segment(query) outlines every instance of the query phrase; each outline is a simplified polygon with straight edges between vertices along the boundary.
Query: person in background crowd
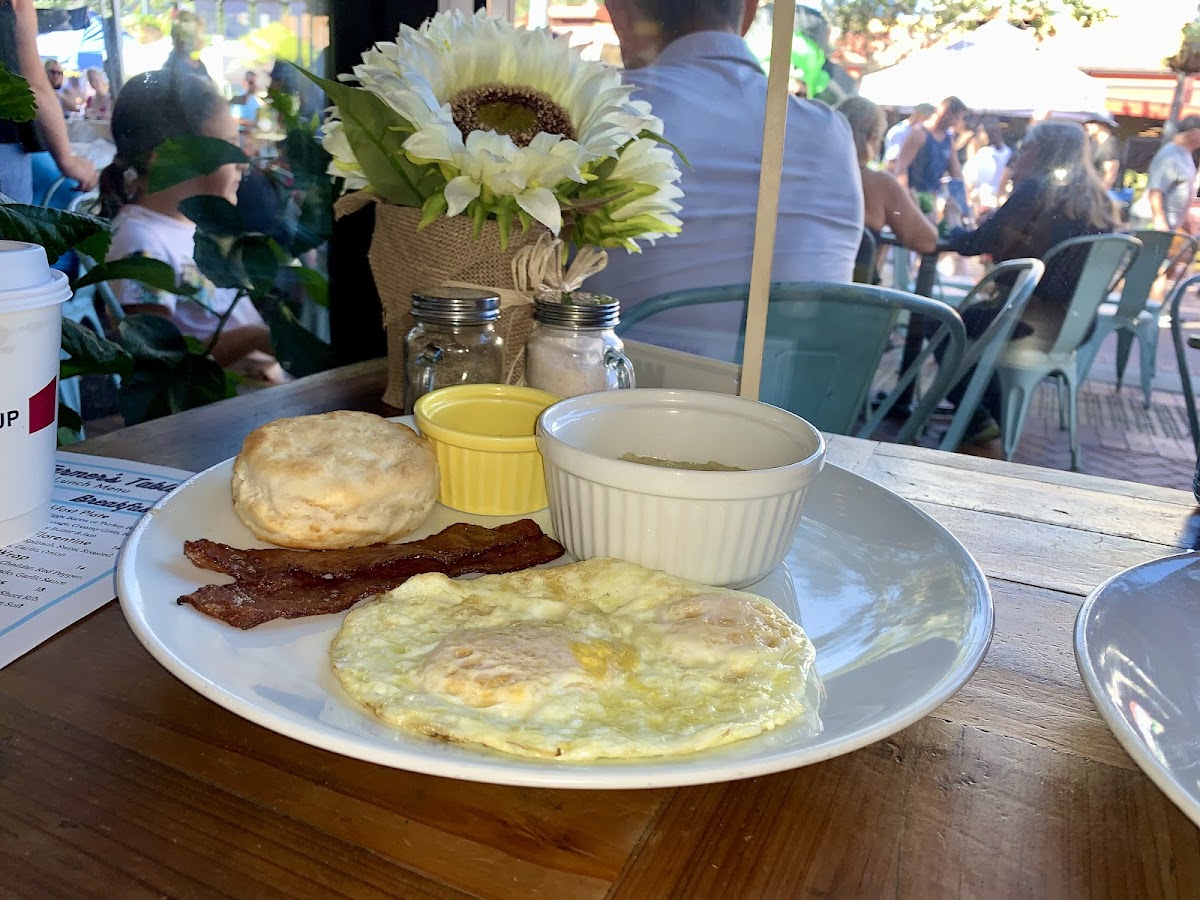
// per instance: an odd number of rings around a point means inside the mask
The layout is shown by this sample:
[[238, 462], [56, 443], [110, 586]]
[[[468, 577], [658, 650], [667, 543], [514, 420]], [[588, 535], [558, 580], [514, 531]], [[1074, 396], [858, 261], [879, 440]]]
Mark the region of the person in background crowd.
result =
[[281, 381], [285, 376], [272, 355], [268, 326], [248, 298], [239, 299], [236, 289], [217, 288], [201, 274], [194, 260], [195, 225], [178, 210], [181, 201], [192, 196], [215, 195], [235, 204], [244, 166], [226, 164], [215, 172], [155, 193], [148, 192], [148, 173], [157, 148], [169, 138], [181, 135], [201, 135], [236, 142], [237, 130], [226, 103], [207, 78], [166, 72], [150, 72], [131, 79], [123, 88], [114, 108], [112, 127], [117, 156], [103, 174], [101, 187], [102, 215], [113, 218], [114, 232], [108, 260], [139, 254], [164, 261], [175, 271], [178, 283], [198, 288], [195, 298], [185, 298], [132, 281], [113, 281], [115, 295], [128, 313], [147, 313], [171, 319], [182, 333], [210, 343], [216, 334], [218, 315], [233, 310], [210, 352], [215, 361], [256, 380]]
[[184, 10], [176, 15], [171, 29], [172, 49], [163, 67], [164, 71], [211, 77], [200, 57], [205, 39], [205, 23], [203, 18], [192, 12]]
[[924, 123], [935, 113], [935, 107], [928, 103], [920, 103], [915, 108], [912, 114], [899, 122], [886, 132], [884, 143], [884, 161], [889, 163], [897, 158], [908, 134], [915, 129], [924, 129]]
[[850, 97], [836, 108], [849, 122], [859, 159], [864, 198], [865, 227], [874, 237], [875, 241], [864, 241], [856, 265], [856, 280], [879, 283], [875, 259], [864, 259], [861, 254], [877, 246], [880, 233], [885, 226], [889, 227], [903, 246], [923, 254], [932, 253], [936, 248], [938, 235], [935, 227], [922, 212], [911, 195], [889, 172], [870, 169], [868, 164], [878, 159], [886, 125], [885, 113], [875, 104], [864, 97]]
[[995, 116], [987, 116], [981, 121], [976, 133], [976, 139], [979, 145], [975, 152], [963, 166], [963, 175], [976, 218], [999, 206], [1002, 187], [1001, 183], [1013, 152], [1005, 141], [1003, 126]]
[[[616, 296], [626, 307], [665, 292], [695, 287], [749, 282], [754, 239], [767, 82], [762, 69], [742, 38], [757, 8], [756, 0], [608, 0], [607, 6], [627, 64], [624, 79], [637, 87], [632, 99], [648, 101], [664, 123], [665, 134], [686, 156], [690, 165], [682, 165], [683, 232], [635, 254], [612, 252], [607, 268], [588, 281], [589, 289]], [[790, 97], [773, 278], [780, 281], [850, 282], [863, 228], [863, 195], [853, 140], [846, 120], [824, 104]], [[634, 329], [631, 336], [731, 359], [745, 315], [745, 304], [720, 304], [667, 312]], [[699, 343], [687, 345], [689, 327]]]
[[81, 114], [86, 107], [88, 93], [83, 80], [79, 75], [72, 75], [67, 80], [66, 84], [59, 93], [60, 102], [67, 116], [74, 114]]
[[[965, 256], [988, 254], [997, 262], [1019, 258], [1043, 258], [1052, 247], [1074, 237], [1112, 232], [1116, 226], [1112, 203], [1092, 164], [1089, 144], [1082, 126], [1070, 122], [1046, 121], [1028, 131], [1013, 165], [1013, 191], [1009, 198], [974, 231], [958, 230], [947, 235], [950, 249]], [[1045, 271], [1026, 308], [1013, 337], [1040, 348], [1050, 348], [1060, 329], [1083, 268], [1085, 253], [1069, 253], [1056, 257]], [[976, 443], [998, 437], [1001, 395], [997, 379], [993, 378], [966, 433], [966, 443]], [[979, 338], [1002, 308], [1002, 298], [995, 303], [973, 306], [962, 314], [968, 337]], [[959, 403], [970, 379], [970, 374], [947, 395], [950, 402]]]
[[968, 108], [959, 98], [951, 96], [941, 102], [933, 119], [923, 128], [909, 130], [898, 155], [888, 165], [889, 171], [903, 184], [914, 192], [936, 194], [940, 187], [942, 178], [947, 174], [954, 179], [962, 179], [961, 165], [955, 150], [955, 129], [960, 126]]
[[50, 85], [57, 97], [64, 115], [68, 115], [75, 112], [75, 106], [73, 102], [69, 102], [63, 91], [65, 83], [65, 74], [61, 63], [55, 59], [48, 59], [44, 65], [46, 75]]
[[86, 118], [101, 119], [109, 119], [111, 115], [112, 99], [108, 79], [100, 69], [90, 67], [86, 72], [87, 80], [93, 92], [87, 101], [85, 114]]
[[1190, 115], [1180, 121], [1175, 136], [1161, 146], [1151, 161], [1146, 188], [1142, 199], [1133, 206], [1133, 223], [1136, 228], [1152, 228], [1156, 230], [1189, 230], [1188, 211], [1197, 191], [1197, 168], [1193, 154], [1200, 149], [1200, 116]]
[[[67, 134], [63, 111], [38, 52], [36, 11], [31, 0], [0, 0], [0, 62], [26, 79], [34, 95], [37, 121], [42, 142], [64, 175], [75, 180], [80, 190], [90, 190], [96, 185], [97, 175], [93, 164], [72, 152]], [[32, 165], [22, 141], [33, 136], [28, 124], [0, 119], [0, 192], [20, 203], [32, 203]]]
[[264, 104], [259, 94], [257, 83], [257, 74], [252, 70], [246, 72], [244, 82], [245, 92], [234, 99], [233, 103], [242, 106], [242, 120], [249, 123], [254, 123], [257, 119], [258, 113]]
[[1114, 189], [1120, 169], [1120, 149], [1112, 131], [1115, 121], [1110, 118], [1092, 118], [1083, 123], [1091, 144], [1091, 159], [1102, 182], [1108, 190]]

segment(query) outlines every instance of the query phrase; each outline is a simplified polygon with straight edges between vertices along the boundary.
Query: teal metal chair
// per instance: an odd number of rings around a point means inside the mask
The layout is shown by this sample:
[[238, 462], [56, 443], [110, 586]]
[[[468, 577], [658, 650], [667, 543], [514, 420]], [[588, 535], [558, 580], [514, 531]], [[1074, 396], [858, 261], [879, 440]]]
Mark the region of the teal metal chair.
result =
[[[1097, 314], [1095, 332], [1079, 350], [1081, 379], [1085, 379], [1102, 344], [1115, 331], [1117, 335], [1116, 377], [1117, 390], [1121, 388], [1132, 344], [1135, 338], [1138, 342], [1141, 383], [1145, 406], [1149, 409], [1156, 366], [1160, 314], [1163, 303], [1150, 301], [1151, 290], [1161, 274], [1195, 253], [1197, 243], [1196, 238], [1181, 232], [1142, 230], [1132, 235], [1142, 243], [1142, 249], [1126, 273], [1118, 302], [1101, 304]], [[1174, 254], [1170, 251], [1176, 240], [1182, 244]]]
[[1140, 241], [1128, 235], [1107, 234], [1081, 237], [1062, 242], [1051, 249], [1043, 259], [1048, 271], [1054, 260], [1066, 254], [1086, 253], [1081, 273], [1058, 335], [1047, 348], [1041, 335], [1010, 342], [997, 360], [996, 371], [1000, 379], [1002, 395], [1002, 446], [1005, 459], [1010, 461], [1018, 444], [1034, 389], [1045, 378], [1054, 374], [1059, 380], [1060, 421], [1063, 417], [1070, 434], [1072, 470], [1078, 471], [1080, 458], [1077, 430], [1077, 395], [1082, 376], [1079, 351], [1100, 306], [1134, 260], [1140, 249]]
[[1200, 420], [1198, 420], [1196, 400], [1192, 384], [1186, 350], [1186, 343], [1182, 330], [1182, 323], [1180, 319], [1180, 307], [1182, 300], [1189, 290], [1200, 285], [1200, 274], [1195, 274], [1185, 279], [1181, 279], [1173, 288], [1166, 304], [1171, 320], [1171, 333], [1182, 387], [1192, 440], [1198, 452], [1200, 452]]
[[990, 302], [994, 289], [1004, 292], [1005, 299], [999, 312], [981, 335], [968, 343], [968, 347], [961, 360], [953, 384], [969, 376], [970, 381], [949, 425], [939, 442], [939, 450], [952, 451], [958, 447], [988, 384], [994, 374], [997, 361], [1006, 348], [1016, 326], [1044, 271], [1044, 265], [1040, 260], [1028, 258], [1005, 261], [994, 267], [972, 288], [957, 308], [961, 315], [974, 306]]
[[[938, 321], [940, 326], [936, 334], [905, 372], [901, 373], [897, 384], [855, 433], [868, 438], [896, 404], [898, 396], [919, 376], [922, 366], [937, 346], [946, 343], [945, 360], [931, 386], [908, 416], [896, 438], [904, 442], [913, 441], [935, 407], [949, 389], [965, 348], [965, 334], [959, 314], [940, 301], [886, 288], [857, 284], [809, 282], [771, 284], [766, 333], [771, 347], [764, 357], [760, 399], [802, 416], [821, 430], [841, 434], [854, 433], [897, 316], [904, 311]], [[655, 297], [624, 310], [618, 332], [626, 335], [633, 326], [662, 311], [706, 304], [748, 301], [748, 287], [744, 284], [681, 291]], [[741, 361], [744, 344], [744, 322], [737, 341], [736, 360]]]

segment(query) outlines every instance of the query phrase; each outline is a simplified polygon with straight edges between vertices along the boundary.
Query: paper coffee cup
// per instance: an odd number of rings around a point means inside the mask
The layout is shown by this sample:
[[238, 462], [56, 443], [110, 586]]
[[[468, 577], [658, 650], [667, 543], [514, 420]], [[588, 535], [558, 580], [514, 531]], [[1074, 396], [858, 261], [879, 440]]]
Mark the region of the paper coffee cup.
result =
[[50, 268], [42, 246], [14, 241], [0, 241], [0, 547], [31, 537], [48, 524], [55, 467], [57, 428], [57, 386], [61, 341], [61, 305], [72, 296], [66, 275]]

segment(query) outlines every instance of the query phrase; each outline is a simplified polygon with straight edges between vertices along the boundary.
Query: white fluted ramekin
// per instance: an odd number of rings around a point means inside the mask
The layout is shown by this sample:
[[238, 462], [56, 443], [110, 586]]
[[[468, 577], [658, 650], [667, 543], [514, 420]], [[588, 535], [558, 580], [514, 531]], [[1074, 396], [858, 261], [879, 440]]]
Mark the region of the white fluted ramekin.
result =
[[[706, 584], [745, 586], [763, 577], [784, 559], [793, 542], [809, 487], [823, 467], [826, 447], [822, 434], [802, 418], [767, 404], [722, 394], [665, 389], [638, 389], [588, 394], [555, 403], [540, 416], [535, 434], [544, 463], [551, 516], [557, 538], [576, 558], [616, 557]], [[627, 453], [667, 460], [722, 463], [745, 471], [700, 471], [652, 466], [619, 459]]]

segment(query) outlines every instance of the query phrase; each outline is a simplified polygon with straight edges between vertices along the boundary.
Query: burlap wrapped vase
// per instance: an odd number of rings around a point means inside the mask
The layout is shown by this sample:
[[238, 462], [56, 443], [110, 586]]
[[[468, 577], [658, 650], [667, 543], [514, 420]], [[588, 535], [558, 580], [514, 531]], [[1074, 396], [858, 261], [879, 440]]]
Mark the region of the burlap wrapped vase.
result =
[[531, 300], [514, 291], [512, 264], [514, 255], [525, 246], [533, 244], [546, 230], [538, 225], [523, 233], [514, 227], [506, 250], [500, 250], [499, 228], [493, 220], [486, 223], [478, 239], [472, 236], [472, 221], [466, 217], [440, 218], [419, 231], [420, 210], [389, 204], [364, 191], [342, 197], [334, 209], [338, 217], [354, 213], [375, 202], [375, 227], [369, 254], [370, 267], [383, 307], [388, 349], [388, 381], [383, 400], [398, 409], [404, 406], [404, 338], [412, 327], [411, 300], [412, 292], [444, 285], [472, 285], [496, 291], [503, 301], [497, 331], [505, 341], [505, 370], [509, 383], [519, 383], [523, 377], [523, 350], [533, 326]]

